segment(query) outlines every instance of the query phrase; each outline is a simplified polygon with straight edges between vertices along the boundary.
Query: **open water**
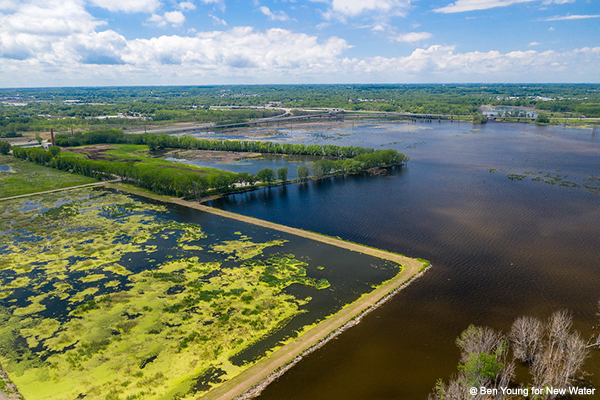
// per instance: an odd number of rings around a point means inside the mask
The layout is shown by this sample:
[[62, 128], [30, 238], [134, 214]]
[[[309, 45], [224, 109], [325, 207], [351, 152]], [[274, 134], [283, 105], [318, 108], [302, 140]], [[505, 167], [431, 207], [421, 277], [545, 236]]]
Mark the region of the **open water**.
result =
[[[306, 229], [416, 257], [430, 259], [433, 269], [359, 324], [308, 357], [263, 392], [260, 399], [426, 399], [439, 377], [447, 381], [455, 371], [460, 357], [454, 339], [471, 324], [484, 325], [507, 332], [515, 318], [527, 314], [546, 319], [554, 310], [567, 309], [573, 313], [575, 327], [586, 338], [598, 331], [591, 328], [599, 322], [595, 315], [600, 294], [600, 193], [600, 140], [594, 130], [507, 123], [490, 123], [480, 126], [462, 122], [376, 123], [359, 126], [339, 126], [329, 129], [309, 129], [281, 132], [290, 142], [369, 146], [376, 148], [395, 148], [411, 157], [408, 165], [385, 176], [340, 177], [234, 195], [211, 202], [212, 206], [299, 228]], [[600, 389], [600, 351], [596, 351], [585, 365], [589, 383]]]

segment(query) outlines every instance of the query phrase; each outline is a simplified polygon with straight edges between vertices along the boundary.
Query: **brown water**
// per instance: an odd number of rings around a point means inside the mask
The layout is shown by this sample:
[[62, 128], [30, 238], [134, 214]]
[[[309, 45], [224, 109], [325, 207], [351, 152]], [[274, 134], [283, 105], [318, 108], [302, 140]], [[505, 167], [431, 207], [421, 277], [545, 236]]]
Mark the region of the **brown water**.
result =
[[[388, 124], [314, 131], [296, 131], [292, 140], [304, 143], [328, 143], [396, 148], [412, 158], [407, 167], [381, 177], [346, 177], [234, 195], [210, 204], [232, 211], [430, 260], [434, 267], [424, 276], [360, 323], [305, 359], [264, 391], [260, 399], [425, 399], [439, 377], [446, 380], [456, 371], [459, 355], [453, 341], [471, 322], [507, 331], [515, 318], [524, 314], [546, 318], [558, 308], [573, 311], [574, 325], [587, 338], [592, 333], [600, 290], [600, 194], [592, 193], [600, 184], [594, 177], [600, 177], [600, 140], [592, 130], [517, 124], [490, 123], [475, 131], [470, 123], [445, 123], [425, 124]], [[586, 364], [589, 382], [600, 389], [600, 351], [596, 351]], [[509, 180], [508, 174], [526, 175], [522, 180]], [[531, 180], [538, 177], [554, 184]], [[560, 186], [570, 182], [581, 187]]]

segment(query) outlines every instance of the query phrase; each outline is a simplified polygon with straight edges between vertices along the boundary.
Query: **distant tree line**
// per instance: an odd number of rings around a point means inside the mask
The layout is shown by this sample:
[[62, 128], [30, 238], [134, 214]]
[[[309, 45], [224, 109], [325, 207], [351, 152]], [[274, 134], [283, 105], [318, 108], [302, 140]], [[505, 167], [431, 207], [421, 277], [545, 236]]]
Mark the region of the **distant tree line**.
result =
[[[213, 106], [261, 107], [269, 103], [296, 110], [296, 114], [304, 112], [298, 108], [338, 108], [349, 110], [443, 114], [452, 115], [473, 115], [482, 104], [535, 108], [558, 114], [567, 114], [572, 117], [583, 115], [590, 117], [600, 117], [600, 92], [598, 84], [482, 84], [442, 85], [364, 84], [360, 85], [265, 85], [132, 87], [86, 88], [0, 89], [0, 96], [8, 101], [0, 104], [0, 134], [47, 130], [64, 131], [108, 127], [141, 126], [151, 119], [153, 124], [188, 122], [225, 124], [246, 121], [250, 119], [277, 115], [281, 110], [265, 109], [249, 109], [215, 110]], [[119, 114], [141, 116], [147, 120], [111, 118], [102, 120], [97, 117]], [[45, 119], [48, 115], [65, 117], [65, 119]], [[20, 105], [10, 105], [10, 101]]]
[[[132, 103], [105, 105], [87, 105], [44, 103], [37, 103], [24, 107], [0, 107], [0, 137], [12, 137], [21, 136], [19, 132], [34, 131], [49, 131], [51, 127], [56, 131], [68, 131], [72, 129], [79, 130], [88, 128], [142, 126], [149, 124], [160, 125], [177, 122], [214, 123], [218, 125], [249, 122], [251, 119], [271, 117], [281, 114], [282, 110], [256, 109], [211, 110], [202, 109], [184, 109], [166, 104], [158, 104], [154, 105], [131, 102]], [[115, 116], [119, 114], [136, 118], [100, 118], [98, 117]], [[27, 111], [30, 115], [22, 115]], [[176, 107], [174, 110], [168, 107]]]
[[164, 134], [126, 134], [120, 129], [106, 129], [67, 134], [57, 134], [54, 139], [57, 146], [68, 147], [97, 144], [145, 144], [153, 151], [166, 148], [188, 149], [195, 150], [209, 150], [279, 154], [303, 155], [341, 157], [353, 157], [374, 152], [374, 148], [368, 148], [353, 146], [319, 145], [307, 145], [301, 144], [279, 143], [260, 141], [223, 140], [215, 139], [197, 139], [191, 136], [176, 136]]
[[[199, 198], [213, 192], [223, 193], [238, 190], [242, 187], [251, 187], [260, 182], [270, 185], [277, 180], [283, 183], [288, 182], [288, 171], [286, 166], [275, 171], [267, 167], [255, 175], [245, 172], [236, 174], [228, 172], [214, 173], [207, 173], [201, 170], [173, 168], [141, 162], [110, 160], [94, 160], [86, 159], [69, 152], [61, 152], [60, 146], [53, 146], [48, 149], [13, 147], [13, 156], [42, 165], [103, 180], [119, 178], [123, 181], [160, 194], [195, 198]], [[409, 158], [395, 150], [377, 150], [354, 147], [346, 147], [326, 145], [295, 145], [264, 142], [254, 142], [207, 140], [199, 140], [189, 137], [178, 138], [166, 135], [125, 135], [121, 130], [103, 130], [72, 135], [57, 135], [56, 142], [63, 145], [132, 143], [137, 144], [146, 144], [151, 149], [168, 148], [166, 147], [236, 151], [244, 151], [346, 157], [332, 160], [325, 158], [315, 161], [310, 168], [304, 166], [298, 167], [298, 176], [300, 180], [307, 180], [311, 173], [318, 178], [334, 174], [355, 174], [373, 168], [401, 165], [407, 162]]]

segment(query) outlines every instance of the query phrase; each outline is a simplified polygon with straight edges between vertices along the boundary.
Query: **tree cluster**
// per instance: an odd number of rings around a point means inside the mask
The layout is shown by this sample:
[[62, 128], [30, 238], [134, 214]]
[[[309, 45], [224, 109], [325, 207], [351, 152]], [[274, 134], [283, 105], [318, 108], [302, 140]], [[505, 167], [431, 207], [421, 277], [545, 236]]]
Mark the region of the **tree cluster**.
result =
[[207, 139], [197, 139], [191, 136], [176, 136], [164, 134], [125, 134], [121, 129], [106, 129], [66, 134], [56, 134], [55, 139], [56, 146], [69, 147], [97, 144], [145, 144], [153, 151], [168, 148], [199, 150], [250, 152], [277, 154], [305, 155], [338, 157], [353, 157], [374, 152], [375, 149], [353, 146], [319, 145], [311, 145], [254, 141]]
[[5, 141], [0, 141], [0, 154], [4, 155], [8, 155], [11, 149], [11, 144]]
[[124, 182], [161, 194], [194, 198], [199, 198], [211, 191], [225, 192], [233, 189], [236, 183], [249, 180], [256, 181], [255, 177], [249, 178], [243, 174], [223, 173], [208, 175], [200, 170], [196, 171], [185, 169], [167, 168], [163, 166], [145, 163], [85, 159], [71, 154], [56, 152], [52, 147], [47, 151], [41, 148], [21, 148], [17, 147], [12, 150], [15, 157], [53, 168], [103, 180], [107, 180], [119, 178]]
[[550, 123], [550, 119], [548, 115], [543, 113], [539, 113], [534, 121], [538, 124], [546, 124]]
[[473, 123], [478, 124], [483, 124], [487, 122], [487, 118], [484, 114], [480, 113], [474, 113], [472, 119]]
[[[446, 384], [440, 379], [429, 399], [434, 400], [492, 399], [497, 400], [523, 398], [523, 396], [506, 394], [502, 389], [511, 385], [515, 387], [515, 367], [518, 362], [529, 369], [533, 381], [520, 387], [552, 388], [556, 389], [567, 388], [583, 373], [582, 367], [589, 353], [589, 347], [577, 331], [572, 331], [572, 318], [567, 311], [559, 311], [552, 314], [546, 323], [534, 317], [519, 317], [513, 324], [508, 336], [487, 327], [469, 326], [460, 336], [456, 342], [461, 351], [461, 358], [457, 375]], [[557, 395], [544, 391], [537, 399], [555, 399]], [[468, 392], [473, 386], [479, 390], [475, 396]], [[479, 391], [482, 387], [490, 390], [486, 394]], [[508, 357], [512, 350], [512, 360]]]
[[[352, 158], [340, 159], [339, 160], [323, 159], [313, 162], [310, 168], [310, 172], [316, 177], [321, 177], [332, 174], [355, 174], [372, 168], [397, 166], [398, 165], [404, 165], [409, 159], [409, 157], [392, 149], [377, 150], [370, 153], [358, 155]], [[308, 177], [303, 170], [304, 179]]]
[[[278, 180], [285, 184], [288, 180], [288, 170], [286, 166], [275, 171], [267, 167], [255, 175], [245, 172], [237, 174], [226, 172], [207, 174], [200, 170], [196, 171], [184, 168], [167, 168], [163, 165], [157, 165], [141, 162], [109, 160], [95, 160], [85, 159], [68, 152], [61, 153], [59, 146], [53, 146], [46, 150], [39, 148], [13, 148], [14, 157], [30, 161], [42, 165], [103, 180], [119, 178], [123, 181], [160, 194], [198, 198], [206, 195], [210, 192], [230, 192], [240, 187], [251, 186], [259, 182], [270, 185]], [[388, 167], [405, 163], [409, 158], [394, 150], [377, 150], [364, 153], [353, 158], [336, 160], [324, 159], [315, 161], [310, 169], [304, 165], [298, 168], [299, 179], [305, 180], [310, 176], [311, 168], [315, 178], [336, 173], [358, 173], [367, 169], [377, 167]], [[118, 143], [122, 138], [131, 136], [145, 138], [140, 135], [124, 135], [120, 130], [106, 130], [92, 134], [86, 133], [79, 135], [76, 139], [96, 144], [101, 143]], [[361, 153], [361, 148], [344, 148], [337, 146], [317, 146], [314, 151], [345, 153]], [[229, 147], [227, 141], [211, 141], [213, 146], [220, 149]], [[146, 140], [164, 136], [175, 143], [180, 143], [178, 138], [167, 136], [146, 135]], [[250, 148], [262, 148], [259, 142], [248, 142], [258, 145]], [[305, 150], [312, 151], [312, 146], [303, 146]], [[278, 148], [267, 142], [267, 148]], [[70, 139], [63, 136], [59, 142]]]

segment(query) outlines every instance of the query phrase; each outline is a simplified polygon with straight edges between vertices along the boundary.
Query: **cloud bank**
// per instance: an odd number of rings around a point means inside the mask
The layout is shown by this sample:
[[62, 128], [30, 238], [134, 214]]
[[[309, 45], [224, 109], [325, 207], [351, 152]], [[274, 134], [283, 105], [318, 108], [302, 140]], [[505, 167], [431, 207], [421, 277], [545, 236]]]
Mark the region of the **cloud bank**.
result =
[[[410, 32], [393, 36], [391, 40], [415, 47], [409, 55], [357, 57], [351, 42], [337, 36], [322, 37], [281, 28], [225, 27], [227, 22], [209, 14], [221, 28], [196, 31], [143, 38], [129, 38], [114, 29], [107, 29], [105, 21], [95, 18], [86, 8], [85, 0], [30, 0], [22, 1], [2, 0], [0, 4], [0, 87], [23, 86], [173, 84], [388, 82], [552, 82], [562, 81], [580, 82], [591, 76], [597, 76], [597, 67], [600, 63], [600, 47], [582, 47], [575, 49], [538, 51], [531, 49], [537, 42], [524, 45], [528, 50], [502, 52], [493, 50], [460, 52], [456, 47], [442, 44], [423, 45], [422, 41], [432, 42], [436, 38], [429, 32]], [[137, 0], [124, 5], [112, 0], [90, 0], [97, 6], [116, 9], [120, 13], [135, 12], [143, 3], [146, 8], [140, 18], [167, 28], [183, 24], [186, 18], [183, 12], [194, 10], [194, 1], [172, 2], [179, 10], [165, 11], [157, 0]], [[364, 13], [385, 11], [400, 12], [411, 4], [407, 1], [388, 0], [376, 1], [334, 0], [326, 6], [348, 17]], [[514, 3], [528, 0], [478, 0], [479, 4]], [[225, 4], [217, 0], [204, 0], [195, 3], [209, 6]], [[268, 17], [282, 15], [264, 7], [257, 9]], [[476, 0], [457, 0], [452, 7], [472, 5]]]

